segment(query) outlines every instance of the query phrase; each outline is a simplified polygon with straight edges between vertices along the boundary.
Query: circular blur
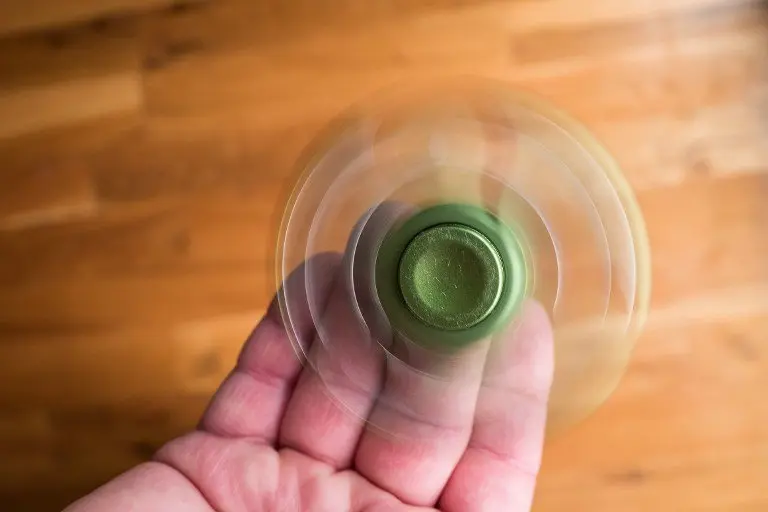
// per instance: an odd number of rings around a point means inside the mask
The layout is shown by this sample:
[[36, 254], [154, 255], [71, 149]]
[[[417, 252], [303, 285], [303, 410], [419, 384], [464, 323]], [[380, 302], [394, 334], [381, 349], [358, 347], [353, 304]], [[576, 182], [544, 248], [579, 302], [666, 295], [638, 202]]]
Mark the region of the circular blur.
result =
[[[634, 196], [613, 160], [581, 126], [545, 104], [489, 84], [469, 84], [449, 88], [386, 94], [349, 113], [332, 135], [330, 144], [312, 156], [287, 205], [281, 222], [277, 259], [277, 280], [280, 284], [295, 267], [316, 254], [330, 250], [346, 253], [339, 279], [347, 298], [344, 317], [326, 314], [313, 284], [321, 279], [308, 268], [304, 291], [283, 291], [279, 297], [282, 315], [297, 353], [309, 364], [308, 346], [315, 344], [333, 358], [349, 358], [348, 335], [353, 324], [355, 347], [384, 362], [402, 364], [416, 372], [443, 378], [462, 366], [462, 351], [442, 350], [452, 333], [476, 326], [494, 309], [504, 280], [503, 266], [484, 237], [465, 227], [441, 228], [413, 239], [401, 258], [390, 263], [407, 275], [400, 293], [404, 308], [398, 313], [382, 304], [376, 278], [376, 260], [385, 238], [421, 212], [446, 203], [478, 206], [502, 221], [519, 239], [524, 280], [521, 295], [545, 306], [555, 327], [556, 367], [550, 406], [550, 431], [559, 429], [585, 417], [607, 399], [620, 381], [648, 307], [650, 275], [647, 235]], [[317, 329], [315, 339], [302, 339], [290, 326], [294, 309], [308, 300]], [[461, 275], [440, 275], [440, 266], [455, 257], [458, 249], [470, 271]], [[490, 335], [491, 345], [515, 328], [514, 313]], [[438, 292], [435, 283], [464, 290], [453, 299]], [[437, 330], [413, 329], [414, 319]]]

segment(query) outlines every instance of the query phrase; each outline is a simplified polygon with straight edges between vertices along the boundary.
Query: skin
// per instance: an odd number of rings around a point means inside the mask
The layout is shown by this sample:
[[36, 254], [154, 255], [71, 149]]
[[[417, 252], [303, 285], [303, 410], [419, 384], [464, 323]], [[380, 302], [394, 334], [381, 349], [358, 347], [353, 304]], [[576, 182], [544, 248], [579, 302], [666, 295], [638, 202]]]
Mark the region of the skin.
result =
[[[151, 461], [134, 468], [68, 507], [65, 512], [197, 512], [228, 511], [396, 512], [438, 510], [449, 512], [529, 512], [541, 457], [553, 363], [552, 334], [546, 312], [536, 303], [525, 304], [519, 324], [497, 340], [479, 342], [459, 355], [461, 364], [430, 366], [431, 373], [447, 377], [440, 380], [416, 370], [421, 362], [417, 354], [409, 367], [360, 342], [362, 333], [350, 314], [348, 288], [337, 276], [338, 256], [322, 255], [313, 261], [327, 278], [317, 286], [323, 305], [322, 325], [330, 326], [324, 336], [333, 341], [333, 351], [319, 343], [306, 296], [301, 299], [293, 328], [302, 339], [313, 340], [308, 354], [314, 365], [303, 365], [290, 344], [276, 301], [246, 342], [236, 366], [214, 396], [197, 430], [164, 445]], [[307, 265], [296, 271], [284, 286], [302, 290]]]

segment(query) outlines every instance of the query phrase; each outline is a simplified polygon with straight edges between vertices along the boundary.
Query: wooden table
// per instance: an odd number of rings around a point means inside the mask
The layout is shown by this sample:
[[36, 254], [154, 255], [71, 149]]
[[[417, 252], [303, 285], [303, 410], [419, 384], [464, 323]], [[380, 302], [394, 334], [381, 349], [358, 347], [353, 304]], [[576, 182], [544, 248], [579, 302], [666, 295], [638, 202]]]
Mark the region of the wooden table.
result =
[[275, 286], [269, 268], [275, 217], [296, 157], [319, 129], [348, 105], [394, 82], [415, 83], [461, 73], [501, 79], [550, 99], [586, 123], [615, 154], [635, 188], [647, 220], [653, 252], [654, 296], [648, 323], [620, 389], [596, 415], [548, 443], [535, 506], [536, 511], [768, 511], [768, 4], [747, 0], [367, 0], [230, 0], [178, 3], [149, 0], [74, 1], [38, 0], [36, 11], [15, 0], [0, 5], [0, 135], [0, 452], [0, 500], [3, 510], [53, 510], [149, 455], [164, 441], [192, 427], [211, 393], [233, 362], [241, 342], [262, 313]]

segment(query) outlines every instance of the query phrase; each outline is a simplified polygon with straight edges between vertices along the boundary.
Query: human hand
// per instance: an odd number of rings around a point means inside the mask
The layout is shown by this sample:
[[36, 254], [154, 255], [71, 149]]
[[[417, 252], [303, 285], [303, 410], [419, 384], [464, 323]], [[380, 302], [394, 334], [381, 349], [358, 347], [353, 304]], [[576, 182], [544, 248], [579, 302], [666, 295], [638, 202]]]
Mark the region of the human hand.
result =
[[[248, 339], [235, 368], [218, 390], [196, 431], [166, 444], [151, 461], [136, 467], [67, 508], [66, 512], [178, 511], [183, 512], [239, 511], [312, 512], [398, 512], [431, 510], [454, 511], [521, 512], [530, 510], [543, 444], [547, 403], [553, 368], [553, 345], [549, 320], [538, 303], [526, 303], [514, 331], [496, 341], [476, 343], [463, 354], [462, 371], [442, 381], [386, 358], [372, 358], [356, 348], [356, 330], [349, 320], [345, 287], [334, 271], [340, 258], [324, 254], [313, 260], [328, 278], [316, 287], [326, 299], [323, 314], [349, 360], [330, 359], [324, 349], [309, 349], [315, 364], [303, 366], [291, 346], [276, 300]], [[292, 325], [304, 338], [312, 338], [315, 328], [307, 303]], [[306, 265], [295, 272], [284, 286], [303, 287]]]

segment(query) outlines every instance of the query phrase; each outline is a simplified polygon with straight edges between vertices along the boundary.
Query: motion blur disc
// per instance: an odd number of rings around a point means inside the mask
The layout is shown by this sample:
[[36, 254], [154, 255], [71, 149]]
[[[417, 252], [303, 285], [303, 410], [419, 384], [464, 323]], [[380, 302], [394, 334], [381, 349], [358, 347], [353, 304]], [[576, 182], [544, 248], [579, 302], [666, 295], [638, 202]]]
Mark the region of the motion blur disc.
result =
[[[632, 192], [612, 158], [579, 124], [547, 105], [494, 84], [476, 83], [438, 90], [402, 91], [381, 96], [352, 111], [328, 132], [309, 159], [285, 209], [279, 233], [277, 260], [278, 285], [307, 260], [302, 286], [281, 288], [279, 307], [296, 354], [325, 381], [330, 395], [348, 410], [383, 430], [369, 415], [369, 405], [354, 404], [344, 386], [334, 386], [340, 377], [383, 402], [388, 399], [381, 387], [385, 374], [395, 368], [429, 379], [435, 396], [471, 372], [465, 361], [476, 343], [494, 343], [514, 329], [525, 301], [536, 300], [546, 308], [555, 329], [555, 374], [549, 413], [550, 432], [586, 417], [609, 397], [622, 376], [648, 308], [650, 275], [649, 250], [644, 224]], [[327, 292], [328, 268], [312, 258], [326, 252], [344, 253], [334, 290]], [[298, 331], [297, 319], [309, 312], [316, 328], [312, 335]]]

